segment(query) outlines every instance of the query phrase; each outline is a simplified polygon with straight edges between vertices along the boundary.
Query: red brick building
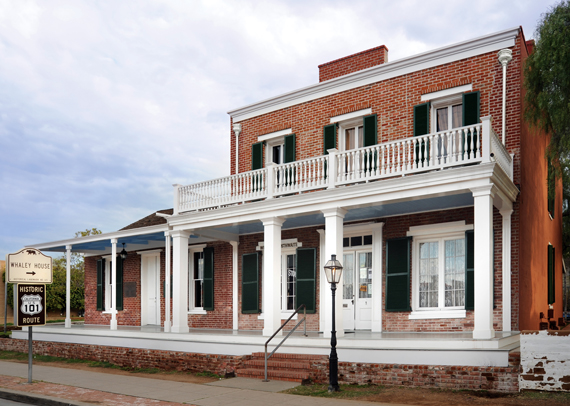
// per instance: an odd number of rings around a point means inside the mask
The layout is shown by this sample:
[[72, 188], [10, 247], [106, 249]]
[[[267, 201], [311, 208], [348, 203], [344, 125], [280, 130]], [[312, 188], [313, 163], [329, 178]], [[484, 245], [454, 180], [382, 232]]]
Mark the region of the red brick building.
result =
[[[38, 245], [42, 249], [86, 252], [86, 324], [121, 326], [159, 325], [165, 332], [190, 334], [197, 329], [259, 331], [265, 337], [272, 335], [300, 304], [306, 305], [308, 330], [329, 338], [332, 326], [331, 291], [322, 266], [335, 254], [344, 268], [336, 299], [336, 323], [340, 346], [349, 333], [368, 332], [375, 338], [361, 347], [392, 348], [382, 340], [392, 333], [417, 333], [418, 342], [405, 348], [418, 350], [458, 348], [465, 351], [484, 348], [509, 351], [516, 347], [518, 330], [539, 328], [540, 314], [552, 308], [554, 320], [562, 316], [562, 182], [548, 179], [549, 167], [543, 155], [549, 139], [529, 128], [523, 120], [523, 65], [534, 43], [525, 40], [522, 29], [514, 28], [391, 62], [385, 45], [319, 65], [319, 83], [230, 111], [231, 175], [187, 186], [175, 185], [174, 209], [154, 214], [118, 232]], [[416, 353], [404, 357], [409, 364], [434, 364]], [[441, 342], [430, 344], [424, 333], [446, 333]], [[468, 365], [491, 363], [482, 354], [479, 361], [466, 354]], [[387, 362], [384, 354], [363, 359], [378, 363]], [[453, 334], [460, 334], [468, 341], [457, 345]], [[447, 352], [440, 363], [455, 365]], [[117, 253], [124, 249], [127, 254], [123, 261]]]

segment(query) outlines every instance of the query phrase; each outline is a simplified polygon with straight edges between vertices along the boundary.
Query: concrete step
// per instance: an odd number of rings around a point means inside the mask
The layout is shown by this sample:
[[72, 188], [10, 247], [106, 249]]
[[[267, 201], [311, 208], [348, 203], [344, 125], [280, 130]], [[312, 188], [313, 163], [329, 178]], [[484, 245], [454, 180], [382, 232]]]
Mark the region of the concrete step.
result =
[[[277, 380], [290, 381], [304, 383], [308, 382], [310, 378], [311, 360], [327, 360], [329, 356], [305, 354], [298, 354], [276, 353], [268, 360], [268, 379], [273, 380]], [[244, 362], [244, 367], [236, 370], [237, 376], [261, 379], [265, 378], [265, 352], [252, 353], [252, 359]]]
[[[268, 362], [268, 369], [277, 370], [310, 370], [310, 363], [307, 361], [287, 361], [275, 360], [274, 361], [272, 357]], [[245, 362], [246, 368], [260, 368], [264, 369], [265, 365], [264, 359], [253, 359]]]
[[[301, 383], [305, 381], [309, 380], [309, 371], [278, 371], [268, 370], [268, 379], [297, 382]], [[264, 369], [258, 369], [245, 368], [236, 370], [236, 376], [243, 377], [259, 379], [264, 379]]]

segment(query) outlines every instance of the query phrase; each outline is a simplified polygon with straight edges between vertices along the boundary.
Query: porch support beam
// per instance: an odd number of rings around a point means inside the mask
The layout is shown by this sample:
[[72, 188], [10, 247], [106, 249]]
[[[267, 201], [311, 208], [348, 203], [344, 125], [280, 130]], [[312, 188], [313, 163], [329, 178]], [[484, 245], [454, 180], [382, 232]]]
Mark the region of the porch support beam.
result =
[[117, 250], [117, 240], [118, 239], [114, 238], [110, 240], [112, 245], [111, 266], [111, 315], [110, 330], [117, 330], [117, 326], [118, 324], [117, 319], [116, 300], [117, 270], [116, 272]]
[[510, 209], [504, 209], [500, 210], [502, 218], [502, 307], [503, 311], [502, 318], [503, 323], [502, 328], [503, 331], [512, 331], [511, 322], [511, 305], [512, 301], [511, 296], [511, 216], [513, 212], [512, 208]]
[[171, 289], [170, 285], [171, 265], [171, 239], [170, 232], [166, 230], [165, 235], [165, 289], [164, 293], [165, 297], [165, 309], [164, 328], [164, 332], [170, 332], [172, 324], [171, 321], [171, 295], [170, 293]]
[[72, 245], [66, 245], [66, 309], [65, 328], [71, 328], [70, 304], [70, 288], [71, 282], [70, 284], [71, 274], [71, 253]]
[[172, 323], [171, 332], [176, 333], [189, 333], [188, 318], [188, 239], [191, 233], [187, 231], [172, 231], [173, 245], [173, 298], [172, 302], [173, 306]]
[[[238, 314], [239, 306], [238, 291], [239, 287], [238, 282], [239, 277], [238, 272], [238, 249], [239, 241], [230, 241], [232, 248], [232, 330], [238, 330], [239, 328], [238, 320], [239, 312]], [[237, 154], [236, 157], [237, 160]]]
[[[330, 260], [332, 255], [337, 255], [337, 258], [344, 267], [343, 260], [343, 220], [348, 210], [340, 208], [322, 210], [325, 218], [325, 261]], [[343, 277], [337, 285], [337, 290], [338, 294], [335, 301], [336, 329], [336, 337], [344, 337], [343, 316], [342, 305], [343, 301], [342, 297], [343, 287]], [[325, 329], [323, 333], [325, 338], [330, 338], [332, 330], [332, 295], [330, 286], [327, 286], [325, 304], [321, 317], [325, 316]], [[320, 277], [326, 279], [324, 272], [324, 263], [321, 263], [321, 267]]]
[[262, 220], [264, 226], [263, 287], [262, 301], [263, 305], [262, 309], [264, 316], [264, 321], [263, 336], [272, 336], [281, 325], [281, 249], [281, 230], [284, 219], [279, 217], [269, 217]]
[[474, 322], [473, 339], [492, 339], [495, 335], [493, 328], [493, 238], [493, 200], [494, 194], [493, 185], [489, 185], [472, 189], [474, 200], [474, 244], [476, 251], [474, 261]]

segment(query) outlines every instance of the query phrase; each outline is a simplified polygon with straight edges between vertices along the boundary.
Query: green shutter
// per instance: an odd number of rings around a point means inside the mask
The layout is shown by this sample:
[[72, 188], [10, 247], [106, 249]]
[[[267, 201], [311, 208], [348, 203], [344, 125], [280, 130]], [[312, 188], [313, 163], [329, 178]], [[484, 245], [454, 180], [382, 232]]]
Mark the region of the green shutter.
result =
[[104, 278], [105, 260], [100, 258], [97, 262], [97, 287], [96, 306], [96, 310], [100, 311], [104, 310], [103, 301], [104, 282]]
[[253, 253], [251, 254], [246, 254], [242, 255], [242, 313], [260, 313], [259, 304], [259, 253]]
[[335, 149], [336, 147], [336, 124], [331, 124], [323, 127], [323, 133], [324, 155], [327, 155], [329, 149]]
[[255, 170], [263, 168], [263, 142], [259, 142], [252, 145], [252, 170]]
[[296, 279], [296, 308], [302, 304], [305, 304], [307, 313], [316, 313], [316, 248], [298, 248], [296, 251], [296, 268], [297, 272]]
[[465, 233], [466, 244], [465, 273], [466, 271], [465, 280], [465, 310], [474, 310], [474, 230], [467, 230]]
[[123, 261], [121, 257], [117, 255], [116, 260], [116, 310], [123, 310]]
[[365, 116], [363, 119], [364, 146], [365, 147], [375, 145], [377, 144], [377, 114], [372, 114], [374, 115]]
[[414, 106], [413, 111], [413, 135], [418, 136], [428, 134], [429, 132], [430, 102], [425, 103]]
[[214, 247], [207, 247], [203, 249], [204, 259], [204, 265], [203, 288], [203, 306], [204, 310], [214, 310]]
[[386, 241], [386, 311], [392, 312], [401, 311], [410, 311], [410, 305], [409, 295], [410, 289], [410, 244], [411, 238], [407, 237], [403, 238], [399, 238]]
[[295, 152], [296, 144], [296, 138], [295, 134], [289, 134], [284, 137], [284, 163], [288, 163], [293, 162], [296, 160], [296, 150]]
[[556, 278], [555, 271], [555, 248], [549, 244], [548, 247], [548, 305], [555, 303], [555, 276]]
[[462, 116], [463, 126], [478, 124], [480, 121], [480, 91], [474, 91], [476, 92], [464, 93], [462, 96]]

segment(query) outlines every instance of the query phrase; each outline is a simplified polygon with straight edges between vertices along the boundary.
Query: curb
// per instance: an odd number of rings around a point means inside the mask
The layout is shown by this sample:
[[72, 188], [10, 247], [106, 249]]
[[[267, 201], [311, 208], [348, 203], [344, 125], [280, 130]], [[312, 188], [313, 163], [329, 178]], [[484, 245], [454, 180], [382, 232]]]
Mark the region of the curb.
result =
[[38, 394], [33, 396], [26, 393], [4, 389], [0, 390], [0, 399], [4, 399], [12, 401], [26, 403], [34, 405], [45, 406], [80, 406], [87, 405], [87, 403], [79, 402], [81, 403], [74, 403], [67, 401], [60, 400], [55, 398]]

